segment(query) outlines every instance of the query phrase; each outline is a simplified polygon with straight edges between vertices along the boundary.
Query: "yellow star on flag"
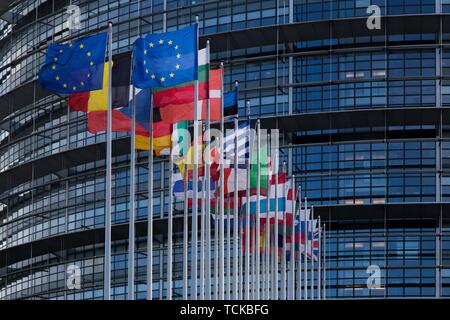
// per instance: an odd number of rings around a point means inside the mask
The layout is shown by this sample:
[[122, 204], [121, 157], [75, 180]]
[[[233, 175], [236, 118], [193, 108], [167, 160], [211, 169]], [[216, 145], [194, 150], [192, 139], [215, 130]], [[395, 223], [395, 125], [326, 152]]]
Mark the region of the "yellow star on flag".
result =
[[79, 47], [81, 49], [85, 48], [83, 47], [85, 46], [81, 43]]
[[172, 78], [174, 78], [175, 73], [174, 75], [174, 73], [170, 73], [169, 76]]
[[164, 42], [165, 41], [161, 39], [160, 41], [159, 39], [159, 44], [161, 44], [161, 46]]

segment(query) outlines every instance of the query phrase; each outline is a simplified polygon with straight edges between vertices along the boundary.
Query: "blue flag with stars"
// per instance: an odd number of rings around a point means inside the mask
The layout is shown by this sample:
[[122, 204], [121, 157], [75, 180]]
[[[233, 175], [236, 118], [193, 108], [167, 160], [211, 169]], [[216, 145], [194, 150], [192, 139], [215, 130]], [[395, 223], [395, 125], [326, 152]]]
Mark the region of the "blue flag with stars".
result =
[[83, 37], [68, 44], [62, 44], [54, 43], [49, 45], [46, 54], [46, 60], [39, 73], [39, 81], [42, 87], [51, 91], [63, 94], [70, 94], [97, 90], [101, 90], [103, 86], [103, 74], [106, 52], [107, 32], [95, 35]]
[[133, 49], [133, 63], [132, 82], [137, 88], [171, 87], [184, 83], [193, 81], [198, 79], [198, 46], [197, 42], [198, 26], [195, 24], [176, 31], [159, 34], [149, 34], [143, 38], [139, 38], [135, 41]]

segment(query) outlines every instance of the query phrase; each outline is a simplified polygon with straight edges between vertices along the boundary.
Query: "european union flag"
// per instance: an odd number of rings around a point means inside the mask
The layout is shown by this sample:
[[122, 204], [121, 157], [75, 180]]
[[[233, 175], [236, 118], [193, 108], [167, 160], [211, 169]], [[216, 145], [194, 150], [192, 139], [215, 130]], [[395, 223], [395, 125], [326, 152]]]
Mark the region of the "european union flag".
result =
[[39, 73], [39, 83], [46, 89], [63, 94], [71, 94], [80, 92], [84, 92], [103, 89], [103, 73], [105, 60], [107, 32], [85, 37], [76, 40], [68, 44], [50, 44], [46, 53], [46, 60]]
[[170, 87], [198, 79], [198, 66], [197, 23], [177, 31], [158, 34], [150, 34], [143, 38], [139, 38], [135, 41], [133, 51], [133, 62], [132, 83], [139, 88]]

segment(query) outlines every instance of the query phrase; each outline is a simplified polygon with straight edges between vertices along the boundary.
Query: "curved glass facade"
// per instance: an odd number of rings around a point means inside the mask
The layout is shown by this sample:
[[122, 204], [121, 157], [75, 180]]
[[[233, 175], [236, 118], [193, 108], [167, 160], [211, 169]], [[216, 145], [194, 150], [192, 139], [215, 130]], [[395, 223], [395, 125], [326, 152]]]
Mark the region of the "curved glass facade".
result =
[[[85, 114], [68, 110], [67, 99], [41, 91], [35, 77], [43, 61], [46, 44], [88, 31], [94, 32], [113, 22], [113, 48], [115, 53], [127, 52], [140, 34], [176, 29], [192, 22], [199, 16], [201, 41], [211, 37], [212, 65], [225, 62], [225, 87], [231, 89], [235, 80], [240, 80], [239, 113], [244, 117], [246, 100], [251, 102], [251, 116], [271, 121], [281, 130], [281, 156], [289, 165], [289, 173], [295, 174], [305, 196], [326, 225], [326, 292], [328, 298], [347, 298], [450, 297], [450, 96], [450, 33], [444, 31], [449, 22], [450, 1], [446, 0], [335, 0], [331, 1], [309, 0], [189, 1], [183, 0], [25, 0], [10, 6], [8, 15], [0, 15], [0, 120], [0, 299], [103, 299], [103, 242], [105, 182], [104, 133], [88, 134]], [[115, 299], [127, 298], [127, 239], [123, 234], [129, 215], [129, 138], [127, 133], [114, 133], [116, 153], [114, 158], [112, 220], [116, 236], [113, 240], [112, 295]], [[155, 234], [153, 264], [153, 296], [163, 300], [166, 296], [167, 250], [164, 227], [168, 209], [168, 163], [158, 158], [154, 168], [154, 204]], [[144, 300], [146, 292], [147, 153], [141, 152], [137, 159], [137, 185], [136, 298]], [[180, 231], [174, 241], [174, 298], [182, 297], [183, 238]], [[379, 5], [384, 28], [379, 32], [365, 29], [368, 5]], [[69, 3], [79, 5], [81, 12], [81, 29], [70, 32], [66, 27], [66, 8]], [[81, 268], [82, 289], [67, 289], [67, 267], [74, 264]], [[371, 291], [367, 286], [367, 267], [376, 265], [381, 269], [381, 288]], [[177, 203], [175, 217], [180, 218], [183, 211]]]

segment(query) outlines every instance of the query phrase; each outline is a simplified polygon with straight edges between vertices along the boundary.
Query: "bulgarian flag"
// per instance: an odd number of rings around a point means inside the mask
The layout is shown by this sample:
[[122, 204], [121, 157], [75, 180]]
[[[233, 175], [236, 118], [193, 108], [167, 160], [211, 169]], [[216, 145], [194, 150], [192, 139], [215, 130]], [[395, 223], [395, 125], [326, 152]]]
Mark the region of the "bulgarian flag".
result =
[[[189, 82], [174, 87], [166, 88], [153, 88], [153, 98], [154, 106], [160, 109], [161, 120], [168, 123], [174, 123], [182, 121], [190, 121], [194, 120], [194, 82]], [[199, 71], [198, 73], [199, 85], [198, 89], [199, 109], [203, 112], [198, 116], [202, 120], [206, 120], [207, 103], [207, 99], [210, 99], [210, 117], [211, 121], [216, 121], [220, 120], [220, 116], [222, 81], [223, 76], [221, 69], [211, 70], [209, 63], [206, 49], [201, 49], [198, 54]]]

